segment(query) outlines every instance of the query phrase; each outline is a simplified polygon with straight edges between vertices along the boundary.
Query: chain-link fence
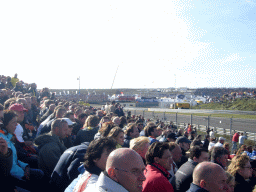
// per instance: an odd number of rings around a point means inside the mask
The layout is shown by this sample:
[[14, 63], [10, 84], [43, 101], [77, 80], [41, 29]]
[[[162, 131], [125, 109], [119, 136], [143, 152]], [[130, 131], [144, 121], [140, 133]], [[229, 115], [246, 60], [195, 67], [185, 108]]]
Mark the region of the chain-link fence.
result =
[[[255, 127], [256, 123], [256, 120], [252, 119], [225, 118], [220, 117], [202, 116], [197, 116], [192, 114], [190, 115], [185, 115], [177, 113], [157, 112], [153, 111], [141, 110], [135, 110], [131, 109], [131, 115], [140, 115], [144, 116], [145, 119], [151, 119], [156, 120], [158, 119], [167, 123], [171, 122], [179, 128], [185, 128], [188, 123], [189, 123], [198, 130], [204, 132], [209, 128], [209, 129], [213, 129], [217, 134], [229, 136], [234, 134], [234, 131], [244, 132], [248, 139], [254, 141], [256, 140], [256, 131]], [[231, 136], [230, 139], [232, 138]]]

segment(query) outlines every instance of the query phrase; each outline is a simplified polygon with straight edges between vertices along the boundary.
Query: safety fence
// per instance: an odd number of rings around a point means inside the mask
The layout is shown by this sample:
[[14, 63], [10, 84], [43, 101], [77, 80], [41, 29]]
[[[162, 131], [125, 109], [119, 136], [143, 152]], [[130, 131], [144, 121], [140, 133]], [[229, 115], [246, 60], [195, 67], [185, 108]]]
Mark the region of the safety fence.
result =
[[[167, 124], [171, 122], [179, 128], [185, 128], [189, 122], [194, 128], [195, 128], [199, 131], [204, 132], [206, 132], [208, 128], [213, 129], [216, 134], [229, 136], [234, 134], [235, 131], [243, 132], [247, 137], [247, 139], [254, 141], [256, 141], [256, 128], [255, 130], [256, 120], [254, 119], [247, 119], [229, 118], [219, 117], [203, 116], [199, 116], [191, 114], [192, 115], [187, 115], [176, 113], [159, 112], [144, 110], [140, 110], [128, 109], [128, 111], [131, 111], [131, 115], [140, 115], [144, 116], [145, 119], [150, 119], [155, 120], [159, 119]], [[232, 139], [232, 137], [229, 138]]]

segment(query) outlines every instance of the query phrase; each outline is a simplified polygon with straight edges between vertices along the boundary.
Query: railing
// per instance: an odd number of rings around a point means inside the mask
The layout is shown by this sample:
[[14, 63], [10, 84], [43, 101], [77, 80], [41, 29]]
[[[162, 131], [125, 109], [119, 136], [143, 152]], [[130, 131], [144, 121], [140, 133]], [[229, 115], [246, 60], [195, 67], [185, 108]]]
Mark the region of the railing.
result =
[[185, 128], [188, 123], [189, 123], [198, 130], [202, 132], [206, 132], [207, 128], [212, 129], [213, 129], [216, 134], [230, 136], [231, 134], [230, 140], [232, 139], [232, 135], [233, 135], [235, 131], [243, 132], [246, 137], [247, 135], [247, 139], [254, 141], [256, 140], [256, 120], [252, 119], [225, 118], [220, 117], [202, 116], [197, 116], [192, 114], [190, 115], [184, 115], [177, 113], [157, 112], [153, 111], [143, 110], [126, 109], [126, 110], [131, 111], [131, 115], [140, 115], [144, 116], [145, 119], [151, 119], [156, 120], [158, 119], [166, 123], [170, 123], [171, 122], [179, 128]]

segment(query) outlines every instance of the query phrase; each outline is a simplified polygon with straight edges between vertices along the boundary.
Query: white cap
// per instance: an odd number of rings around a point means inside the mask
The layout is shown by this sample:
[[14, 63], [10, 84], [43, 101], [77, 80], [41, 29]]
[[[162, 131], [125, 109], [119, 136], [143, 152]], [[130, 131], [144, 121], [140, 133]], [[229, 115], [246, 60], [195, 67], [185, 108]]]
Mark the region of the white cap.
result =
[[68, 118], [62, 118], [62, 120], [65, 120], [67, 122], [69, 126], [74, 124], [74, 122], [73, 122]]
[[223, 137], [219, 137], [219, 141], [221, 140], [225, 140], [223, 141], [227, 140]]

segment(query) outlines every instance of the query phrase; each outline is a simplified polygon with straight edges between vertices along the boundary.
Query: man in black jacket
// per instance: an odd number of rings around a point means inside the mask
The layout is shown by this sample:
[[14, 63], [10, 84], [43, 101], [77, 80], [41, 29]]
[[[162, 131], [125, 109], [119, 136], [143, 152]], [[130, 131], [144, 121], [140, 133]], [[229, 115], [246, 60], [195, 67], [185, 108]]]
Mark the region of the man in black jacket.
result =
[[190, 145], [191, 141], [187, 138], [185, 136], [181, 136], [177, 138], [176, 142], [180, 147], [182, 151], [182, 156], [180, 162], [177, 163], [178, 168], [180, 168], [182, 164], [185, 164], [183, 163], [187, 162], [188, 158], [186, 156], [186, 152], [190, 149]]
[[192, 182], [192, 177], [193, 171], [196, 165], [204, 161], [209, 161], [209, 155], [207, 150], [198, 146], [195, 146], [190, 149], [190, 155], [188, 161], [181, 166], [176, 173], [174, 179], [172, 180], [172, 184], [176, 192], [183, 192], [187, 191], [190, 187], [190, 185]]

